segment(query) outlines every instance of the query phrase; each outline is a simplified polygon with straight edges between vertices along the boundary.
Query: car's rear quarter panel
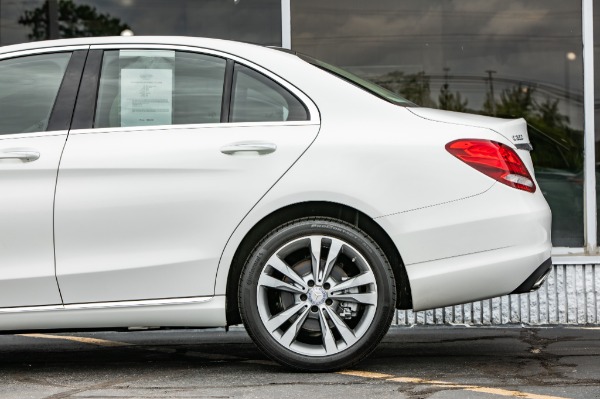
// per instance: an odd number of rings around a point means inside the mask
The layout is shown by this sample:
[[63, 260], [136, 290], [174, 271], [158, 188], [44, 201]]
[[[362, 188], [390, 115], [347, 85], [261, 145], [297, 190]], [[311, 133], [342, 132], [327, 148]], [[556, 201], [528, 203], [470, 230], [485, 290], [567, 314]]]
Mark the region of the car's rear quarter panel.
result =
[[[504, 213], [493, 208], [498, 201], [491, 195], [484, 194], [495, 185], [495, 181], [456, 159], [445, 150], [445, 144], [459, 138], [493, 139], [511, 145], [505, 138], [485, 128], [446, 124], [417, 117], [405, 108], [385, 102], [312, 66], [298, 64], [293, 60], [286, 60], [288, 73], [283, 76], [291, 83], [296, 85], [315, 101], [321, 114], [321, 130], [316, 140], [306, 152], [257, 205], [236, 230], [221, 260], [221, 265], [229, 265], [239, 242], [255, 223], [272, 212], [291, 204], [312, 201], [327, 201], [353, 207], [374, 219], [391, 235], [406, 265], [422, 263], [433, 260], [455, 257], [517, 244], [520, 234], [509, 238], [504, 232], [496, 234], [482, 234], [487, 221], [493, 220]], [[224, 294], [226, 275], [221, 266], [215, 292]], [[514, 200], [518, 202], [525, 193], [506, 187], [516, 193]], [[478, 207], [475, 212], [461, 216], [459, 212], [468, 212], [471, 206]], [[468, 205], [459, 208], [455, 204], [463, 202]], [[543, 236], [542, 231], [536, 231], [538, 237]]]

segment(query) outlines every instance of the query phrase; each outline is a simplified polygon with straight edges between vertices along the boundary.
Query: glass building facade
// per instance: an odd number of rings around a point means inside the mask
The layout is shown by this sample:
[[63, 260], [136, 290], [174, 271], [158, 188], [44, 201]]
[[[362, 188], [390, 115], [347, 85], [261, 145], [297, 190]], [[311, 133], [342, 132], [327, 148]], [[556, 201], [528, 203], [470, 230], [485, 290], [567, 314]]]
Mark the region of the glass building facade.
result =
[[[594, 38], [600, 45], [600, 4], [593, 1], [525, 0], [486, 1], [464, 0], [440, 0], [424, 2], [419, 0], [378, 0], [369, 2], [356, 0], [149, 0], [0, 0], [0, 45], [52, 38], [130, 34], [203, 36], [288, 47], [350, 70], [360, 76], [373, 81], [423, 106], [509, 118], [523, 117], [528, 121], [538, 182], [553, 211], [553, 239], [556, 254], [597, 255], [597, 201], [592, 201], [596, 194], [595, 158], [600, 148], [600, 129], [593, 130], [593, 115], [599, 107], [586, 107], [584, 85], [594, 79], [594, 70], [584, 70], [584, 41]], [[600, 98], [600, 77], [596, 66], [595, 98]], [[588, 18], [598, 29], [586, 24], [586, 4], [595, 11]], [[599, 55], [599, 46], [592, 53]]]
[[534, 148], [532, 155], [539, 184], [553, 211], [553, 242], [557, 247], [583, 247], [583, 122], [582, 13], [581, 3], [550, 0], [510, 0], [499, 2], [479, 2], [471, 0], [448, 0], [429, 2], [415, 0], [366, 2], [358, 0], [305, 0], [292, 2], [292, 48], [347, 68], [390, 89], [423, 106], [509, 118], [523, 117], [528, 121], [530, 139]]
[[161, 0], [0, 0], [0, 45], [14, 44], [27, 41], [71, 37], [120, 35], [124, 30], [129, 30], [136, 35], [173, 35], [200, 36], [243, 41], [267, 45], [281, 45], [281, 0], [171, 0], [167, 1]]

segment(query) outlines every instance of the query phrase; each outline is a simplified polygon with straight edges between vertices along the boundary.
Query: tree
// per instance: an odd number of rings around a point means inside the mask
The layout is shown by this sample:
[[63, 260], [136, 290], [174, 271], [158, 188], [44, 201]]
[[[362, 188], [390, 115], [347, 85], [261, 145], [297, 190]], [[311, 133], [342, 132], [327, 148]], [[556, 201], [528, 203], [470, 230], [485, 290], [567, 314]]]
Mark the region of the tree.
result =
[[[109, 14], [102, 14], [94, 7], [86, 5], [75, 5], [72, 0], [58, 0], [58, 14], [59, 36], [62, 38], [68, 38], [102, 36], [119, 35], [123, 30], [131, 28], [126, 24], [121, 22], [119, 18], [113, 17]], [[22, 25], [31, 27], [31, 33], [27, 36], [33, 40], [43, 40], [49, 38], [49, 22], [48, 24], [49, 7], [48, 0], [46, 0], [41, 6], [31, 10], [26, 10], [19, 18], [18, 22]]]
[[583, 160], [583, 132], [572, 129], [569, 125], [569, 118], [559, 112], [559, 100], [547, 98], [541, 103], [534, 100], [535, 88], [519, 84], [502, 91], [499, 101], [492, 103], [491, 95], [487, 97], [482, 112], [483, 114], [494, 115], [493, 110], [496, 110], [495, 116], [507, 118], [514, 118], [521, 117], [525, 118], [528, 124], [528, 131], [531, 142], [535, 150], [531, 154], [533, 161], [537, 168], [559, 169], [577, 173], [582, 170]]
[[486, 95], [484, 103], [482, 109], [482, 114], [490, 116], [495, 116], [496, 112], [495, 110], [496, 108], [496, 102], [494, 98], [492, 96], [490, 92], [487, 92]]
[[438, 105], [440, 109], [461, 112], [466, 112], [468, 100], [466, 99], [462, 100], [460, 92], [452, 93], [449, 89], [449, 85], [446, 81], [440, 90], [440, 93], [438, 97]]
[[569, 117], [560, 113], [558, 107], [559, 100], [555, 99], [553, 102], [550, 98], [546, 98], [544, 102], [540, 104], [536, 104], [536, 108], [539, 114], [539, 117], [544, 124], [548, 126], [564, 127], [568, 127], [569, 121]]
[[534, 109], [533, 94], [535, 90], [532, 86], [525, 86], [520, 83], [518, 85], [507, 89], [503, 90], [500, 97], [500, 102], [496, 104], [496, 115], [500, 117], [511, 118], [522, 117], [526, 119], [531, 116]]
[[405, 74], [401, 71], [392, 71], [376, 81], [379, 85], [399, 94], [410, 101], [422, 106], [431, 107], [436, 107], [435, 101], [431, 98], [430, 85], [430, 77], [423, 71], [413, 74]]

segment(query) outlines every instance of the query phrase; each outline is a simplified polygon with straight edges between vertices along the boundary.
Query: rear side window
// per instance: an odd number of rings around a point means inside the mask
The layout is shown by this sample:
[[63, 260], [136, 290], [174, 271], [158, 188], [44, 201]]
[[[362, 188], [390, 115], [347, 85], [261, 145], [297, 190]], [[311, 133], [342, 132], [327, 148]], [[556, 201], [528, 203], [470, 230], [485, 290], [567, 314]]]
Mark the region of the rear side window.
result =
[[226, 60], [222, 58], [200, 54], [168, 50], [118, 50], [104, 52], [94, 126], [95, 128], [187, 124], [220, 123]]
[[36, 132], [45, 131], [61, 84], [72, 53], [57, 53], [28, 56], [0, 61], [0, 134]]
[[304, 121], [309, 119], [308, 112], [302, 103], [292, 94], [280, 85], [269, 78], [253, 70], [237, 63], [234, 70], [230, 118], [230, 122], [270, 122], [293, 121]]

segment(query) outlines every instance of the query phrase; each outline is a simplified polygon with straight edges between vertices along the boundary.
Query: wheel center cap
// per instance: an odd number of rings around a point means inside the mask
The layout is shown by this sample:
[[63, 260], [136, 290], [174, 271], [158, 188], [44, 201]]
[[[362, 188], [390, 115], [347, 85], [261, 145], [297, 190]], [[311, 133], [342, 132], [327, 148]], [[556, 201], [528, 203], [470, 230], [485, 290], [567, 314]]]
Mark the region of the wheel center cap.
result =
[[312, 287], [309, 291], [307, 296], [309, 301], [312, 305], [316, 306], [320, 305], [324, 303], [328, 297], [327, 292], [321, 287]]

